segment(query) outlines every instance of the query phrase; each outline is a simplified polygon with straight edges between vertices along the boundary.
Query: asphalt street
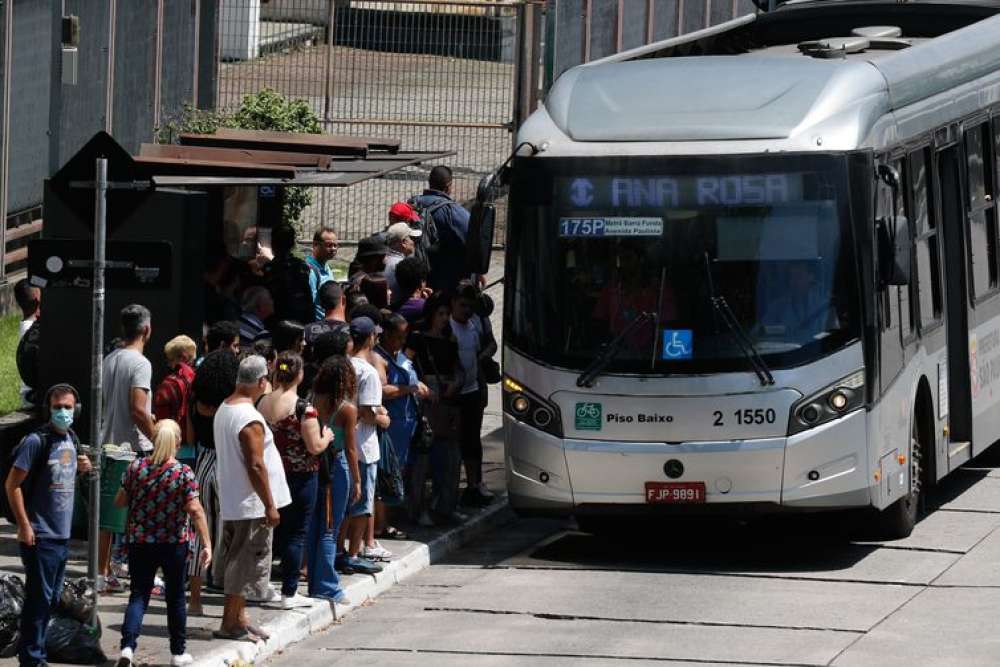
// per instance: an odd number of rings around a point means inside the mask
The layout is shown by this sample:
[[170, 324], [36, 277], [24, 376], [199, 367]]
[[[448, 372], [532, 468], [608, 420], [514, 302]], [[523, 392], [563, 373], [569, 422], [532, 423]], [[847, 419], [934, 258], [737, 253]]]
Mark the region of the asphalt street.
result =
[[303, 667], [341, 661], [354, 665], [606, 665], [1000, 665], [1000, 639], [996, 631], [1000, 587], [1000, 452], [990, 452], [945, 480], [929, 498], [929, 512], [909, 539], [889, 543], [869, 542], [854, 528], [864, 517], [819, 515], [743, 522], [730, 521], [654, 522], [624, 527], [619, 538], [599, 538], [577, 532], [572, 521], [511, 519], [488, 537], [401, 584], [325, 632], [312, 637], [272, 660], [272, 665]]

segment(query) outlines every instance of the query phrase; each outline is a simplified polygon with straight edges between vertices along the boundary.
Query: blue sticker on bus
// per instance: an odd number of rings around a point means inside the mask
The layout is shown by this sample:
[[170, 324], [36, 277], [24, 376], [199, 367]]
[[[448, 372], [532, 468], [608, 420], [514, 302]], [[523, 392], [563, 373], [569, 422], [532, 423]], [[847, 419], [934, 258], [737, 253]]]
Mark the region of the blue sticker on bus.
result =
[[693, 356], [693, 331], [688, 329], [664, 329], [662, 332], [662, 359], [667, 360], [678, 360], [691, 359]]

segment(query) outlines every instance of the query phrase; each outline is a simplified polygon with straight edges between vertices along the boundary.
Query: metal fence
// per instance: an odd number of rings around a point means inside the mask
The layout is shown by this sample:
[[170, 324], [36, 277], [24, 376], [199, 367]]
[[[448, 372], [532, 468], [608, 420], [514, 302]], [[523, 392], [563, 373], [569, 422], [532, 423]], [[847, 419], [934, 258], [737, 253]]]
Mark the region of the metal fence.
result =
[[[405, 150], [455, 150], [457, 155], [445, 161], [455, 171], [455, 198], [463, 201], [473, 197], [478, 180], [504, 160], [511, 150], [517, 102], [518, 60], [523, 49], [521, 23], [527, 1], [480, 2], [473, 0], [272, 0], [264, 6], [253, 0], [227, 0], [220, 15], [220, 61], [217, 104], [222, 111], [235, 109], [244, 95], [266, 88], [306, 101], [321, 119], [325, 132], [362, 136], [387, 136], [400, 139]], [[388, 206], [423, 190], [430, 163], [345, 189], [315, 189], [314, 204], [304, 215], [303, 232], [307, 234], [321, 223], [332, 224], [346, 241], [356, 240], [386, 225]]]

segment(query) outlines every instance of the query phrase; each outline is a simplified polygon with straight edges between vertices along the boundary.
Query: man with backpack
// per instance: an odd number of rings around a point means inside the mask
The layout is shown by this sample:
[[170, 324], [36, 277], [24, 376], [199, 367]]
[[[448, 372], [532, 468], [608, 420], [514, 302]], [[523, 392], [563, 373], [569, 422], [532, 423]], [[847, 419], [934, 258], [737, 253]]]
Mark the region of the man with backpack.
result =
[[75, 388], [66, 384], [57, 384], [48, 390], [43, 406], [47, 419], [44, 425], [24, 438], [4, 462], [5, 498], [2, 514], [17, 527], [17, 537], [26, 580], [24, 606], [21, 615], [19, 661], [22, 666], [45, 665], [47, 660], [45, 648], [47, 627], [51, 610], [60, 597], [67, 558], [74, 501], [75, 480], [76, 474], [90, 472], [90, 460], [78, 452], [79, 441], [70, 427], [79, 412], [79, 395]]
[[427, 237], [430, 273], [428, 283], [434, 290], [453, 291], [460, 280], [469, 277], [466, 260], [466, 247], [471, 213], [452, 198], [453, 175], [451, 169], [446, 166], [440, 165], [433, 168], [429, 174], [428, 187], [422, 194], [411, 199], [410, 203], [422, 218], [421, 229]]

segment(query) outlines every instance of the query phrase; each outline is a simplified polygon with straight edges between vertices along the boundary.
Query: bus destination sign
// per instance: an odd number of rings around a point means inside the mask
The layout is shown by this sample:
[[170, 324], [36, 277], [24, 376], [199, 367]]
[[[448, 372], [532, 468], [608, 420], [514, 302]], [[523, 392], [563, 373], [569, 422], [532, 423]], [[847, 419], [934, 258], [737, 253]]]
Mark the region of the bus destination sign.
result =
[[617, 209], [621, 208], [650, 209], [702, 208], [720, 206], [746, 206], [782, 204], [801, 201], [803, 194], [803, 173], [777, 173], [773, 174], [621, 177], [582, 177], [559, 179], [557, 185], [560, 201], [563, 206], [573, 209]]

